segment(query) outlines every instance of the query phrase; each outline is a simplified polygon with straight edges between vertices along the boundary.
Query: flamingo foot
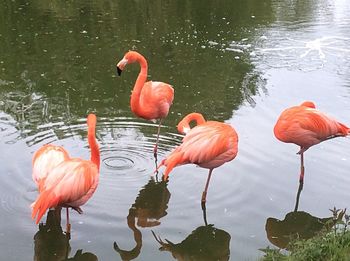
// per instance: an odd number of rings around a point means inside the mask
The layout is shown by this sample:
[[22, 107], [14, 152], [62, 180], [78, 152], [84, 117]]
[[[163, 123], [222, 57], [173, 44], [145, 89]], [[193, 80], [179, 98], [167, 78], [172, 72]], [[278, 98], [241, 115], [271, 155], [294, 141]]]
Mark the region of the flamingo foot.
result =
[[80, 214], [84, 213], [83, 212], [83, 210], [79, 207], [72, 207], [72, 209], [76, 211]]

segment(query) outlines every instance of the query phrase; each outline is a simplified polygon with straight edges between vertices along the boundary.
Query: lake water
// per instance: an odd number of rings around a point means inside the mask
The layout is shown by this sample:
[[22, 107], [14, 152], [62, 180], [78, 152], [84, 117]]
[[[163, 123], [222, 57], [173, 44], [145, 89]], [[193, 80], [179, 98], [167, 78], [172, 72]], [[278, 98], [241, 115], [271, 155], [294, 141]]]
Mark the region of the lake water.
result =
[[[305, 153], [305, 183], [299, 199], [298, 211], [293, 213], [298, 189], [299, 159], [297, 145], [281, 143], [273, 136], [273, 127], [282, 110], [307, 100], [313, 100], [319, 109], [350, 125], [350, 2], [345, 0], [279, 1], [275, 0], [195, 1], [142, 1], [16, 1], [5, 0], [0, 3], [0, 160], [2, 166], [0, 188], [0, 252], [3, 260], [87, 260], [256, 260], [264, 254], [259, 248], [284, 247], [277, 235], [298, 225], [310, 234], [313, 228], [308, 224], [333, 215], [328, 209], [349, 207], [349, 186], [350, 138], [333, 139], [313, 147]], [[167, 183], [161, 182], [161, 174], [154, 175], [153, 145], [156, 139], [157, 124], [138, 118], [131, 113], [129, 105], [130, 94], [139, 70], [138, 65], [129, 65], [121, 77], [116, 76], [116, 64], [128, 50], [137, 50], [147, 58], [149, 66], [149, 79], [167, 82], [175, 87], [175, 99], [168, 116], [162, 124], [158, 158], [162, 159], [181, 142], [182, 136], [177, 133], [176, 125], [183, 116], [194, 111], [200, 112], [209, 120], [223, 121], [233, 125], [239, 136], [239, 152], [235, 159], [214, 170], [207, 197], [206, 214], [209, 225], [205, 226], [200, 201], [208, 171], [191, 164], [175, 168]], [[101, 166], [99, 186], [92, 198], [82, 207], [84, 214], [71, 212], [72, 235], [69, 240], [65, 235], [65, 211], [60, 224], [44, 217], [45, 225], [37, 226], [31, 218], [30, 204], [36, 199], [37, 192], [31, 177], [31, 161], [34, 152], [46, 143], [63, 145], [73, 157], [90, 158], [86, 135], [86, 115], [92, 111], [98, 116], [97, 135], [101, 151]], [[287, 222], [286, 214], [293, 215], [292, 222]]]

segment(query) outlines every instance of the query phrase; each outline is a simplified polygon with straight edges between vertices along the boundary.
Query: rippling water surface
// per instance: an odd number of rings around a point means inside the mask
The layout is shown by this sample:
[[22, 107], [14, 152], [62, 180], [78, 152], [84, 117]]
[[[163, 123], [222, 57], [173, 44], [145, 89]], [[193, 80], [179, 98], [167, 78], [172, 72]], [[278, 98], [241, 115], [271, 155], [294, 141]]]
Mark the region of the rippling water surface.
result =
[[[3, 1], [0, 6], [0, 161], [2, 165], [0, 189], [0, 253], [3, 260], [62, 260], [68, 257], [103, 260], [256, 260], [264, 254], [258, 249], [268, 247], [285, 247], [286, 241], [276, 239], [276, 235], [294, 229], [289, 220], [297, 220], [303, 224], [317, 224], [331, 216], [331, 207], [348, 208], [350, 138], [333, 139], [313, 147], [305, 153], [305, 183], [299, 198], [298, 211], [294, 211], [298, 193], [299, 158], [297, 145], [281, 143], [273, 135], [273, 127], [281, 111], [306, 100], [315, 101], [317, 108], [350, 125], [350, 4], [346, 1], [224, 1], [208, 1], [205, 5], [195, 1], [166, 2], [128, 1], [95, 1], [53, 2], [48, 4], [44, 1], [27, 2]], [[200, 199], [208, 171], [190, 164], [173, 169], [168, 182], [161, 181], [162, 170], [156, 175], [153, 151], [158, 124], [134, 117], [129, 108], [130, 93], [139, 69], [137, 65], [129, 65], [120, 78], [115, 75], [115, 64], [128, 49], [138, 50], [148, 58], [150, 79], [168, 82], [175, 88], [175, 101], [168, 116], [161, 126], [158, 162], [181, 142], [182, 136], [177, 133], [176, 125], [183, 116], [192, 111], [201, 112], [209, 120], [225, 121], [235, 127], [239, 135], [239, 153], [233, 161], [215, 169], [208, 191], [206, 217], [209, 225], [205, 225]], [[31, 177], [31, 161], [34, 152], [44, 144], [51, 143], [62, 146], [74, 157], [89, 158], [86, 117], [92, 111], [98, 118], [96, 131], [101, 153], [101, 166], [99, 186], [92, 198], [82, 207], [83, 215], [71, 211], [72, 232], [70, 240], [65, 234], [65, 210], [60, 224], [52, 211], [42, 219], [45, 224], [38, 226], [31, 220], [30, 205], [38, 194]], [[316, 233], [320, 227], [314, 226], [298, 233]]]

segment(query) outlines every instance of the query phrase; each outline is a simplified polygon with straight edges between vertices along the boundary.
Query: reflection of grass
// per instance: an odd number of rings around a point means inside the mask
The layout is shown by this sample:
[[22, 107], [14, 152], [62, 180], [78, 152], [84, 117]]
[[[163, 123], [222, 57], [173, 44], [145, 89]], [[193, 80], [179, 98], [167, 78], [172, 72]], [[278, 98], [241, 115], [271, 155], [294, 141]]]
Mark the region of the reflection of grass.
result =
[[265, 254], [261, 261], [275, 261], [279, 260], [292, 261], [311, 261], [315, 260], [320, 261], [343, 261], [350, 260], [350, 231], [348, 228], [350, 218], [349, 215], [345, 214], [346, 209], [344, 210], [340, 210], [335, 208], [331, 210], [333, 214], [333, 230], [330, 232], [325, 231], [310, 239], [306, 240], [299, 240], [297, 239], [291, 242], [289, 246], [290, 251], [289, 254], [284, 254], [280, 252], [280, 249], [275, 249], [268, 247], [264, 249], [261, 249]]

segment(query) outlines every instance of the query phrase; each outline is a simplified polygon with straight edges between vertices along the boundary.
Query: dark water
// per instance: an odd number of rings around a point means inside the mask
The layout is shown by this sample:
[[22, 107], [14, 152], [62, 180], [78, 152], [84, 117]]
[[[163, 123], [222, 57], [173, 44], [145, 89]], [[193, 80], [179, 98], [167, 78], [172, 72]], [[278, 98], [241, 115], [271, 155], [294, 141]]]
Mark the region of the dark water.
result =
[[[348, 1], [279, 1], [275, 0], [197, 1], [70, 1], [3, 1], [0, 5], [0, 160], [2, 167], [0, 189], [0, 246], [1, 260], [62, 260], [68, 257], [75, 260], [256, 260], [263, 254], [259, 249], [267, 246], [286, 247], [283, 235], [295, 229], [307, 237], [319, 230], [319, 223], [332, 216], [328, 209], [348, 207], [350, 140], [346, 138], [334, 139], [314, 147], [305, 154], [306, 165], [305, 182], [299, 201], [298, 212], [293, 212], [298, 188], [299, 160], [296, 145], [281, 143], [274, 138], [272, 130], [279, 113], [285, 108], [312, 99], [320, 109], [350, 125], [350, 5]], [[200, 205], [200, 197], [205, 183], [207, 170], [188, 165], [177, 168], [171, 173], [169, 182], [165, 183], [153, 174], [154, 168], [153, 150], [157, 125], [135, 117], [129, 110], [130, 93], [139, 69], [138, 65], [128, 66], [121, 79], [116, 76], [115, 65], [129, 49], [140, 51], [149, 62], [149, 79], [167, 82], [175, 87], [175, 101], [161, 129], [159, 152], [160, 160], [182, 141], [176, 130], [176, 124], [186, 113], [200, 111], [206, 118], [231, 123], [239, 134], [239, 153], [235, 160], [215, 170], [207, 196], [207, 220], [210, 225], [205, 226]], [[30, 217], [30, 205], [38, 195], [31, 177], [31, 161], [33, 153], [42, 145], [51, 142], [65, 147], [72, 156], [89, 158], [86, 134], [86, 115], [91, 112], [98, 116], [97, 135], [100, 144], [102, 161], [99, 187], [92, 198], [83, 206], [84, 214], [71, 213], [72, 233], [70, 240], [65, 234], [65, 214], [61, 226], [51, 211], [44, 226], [37, 227]]]

